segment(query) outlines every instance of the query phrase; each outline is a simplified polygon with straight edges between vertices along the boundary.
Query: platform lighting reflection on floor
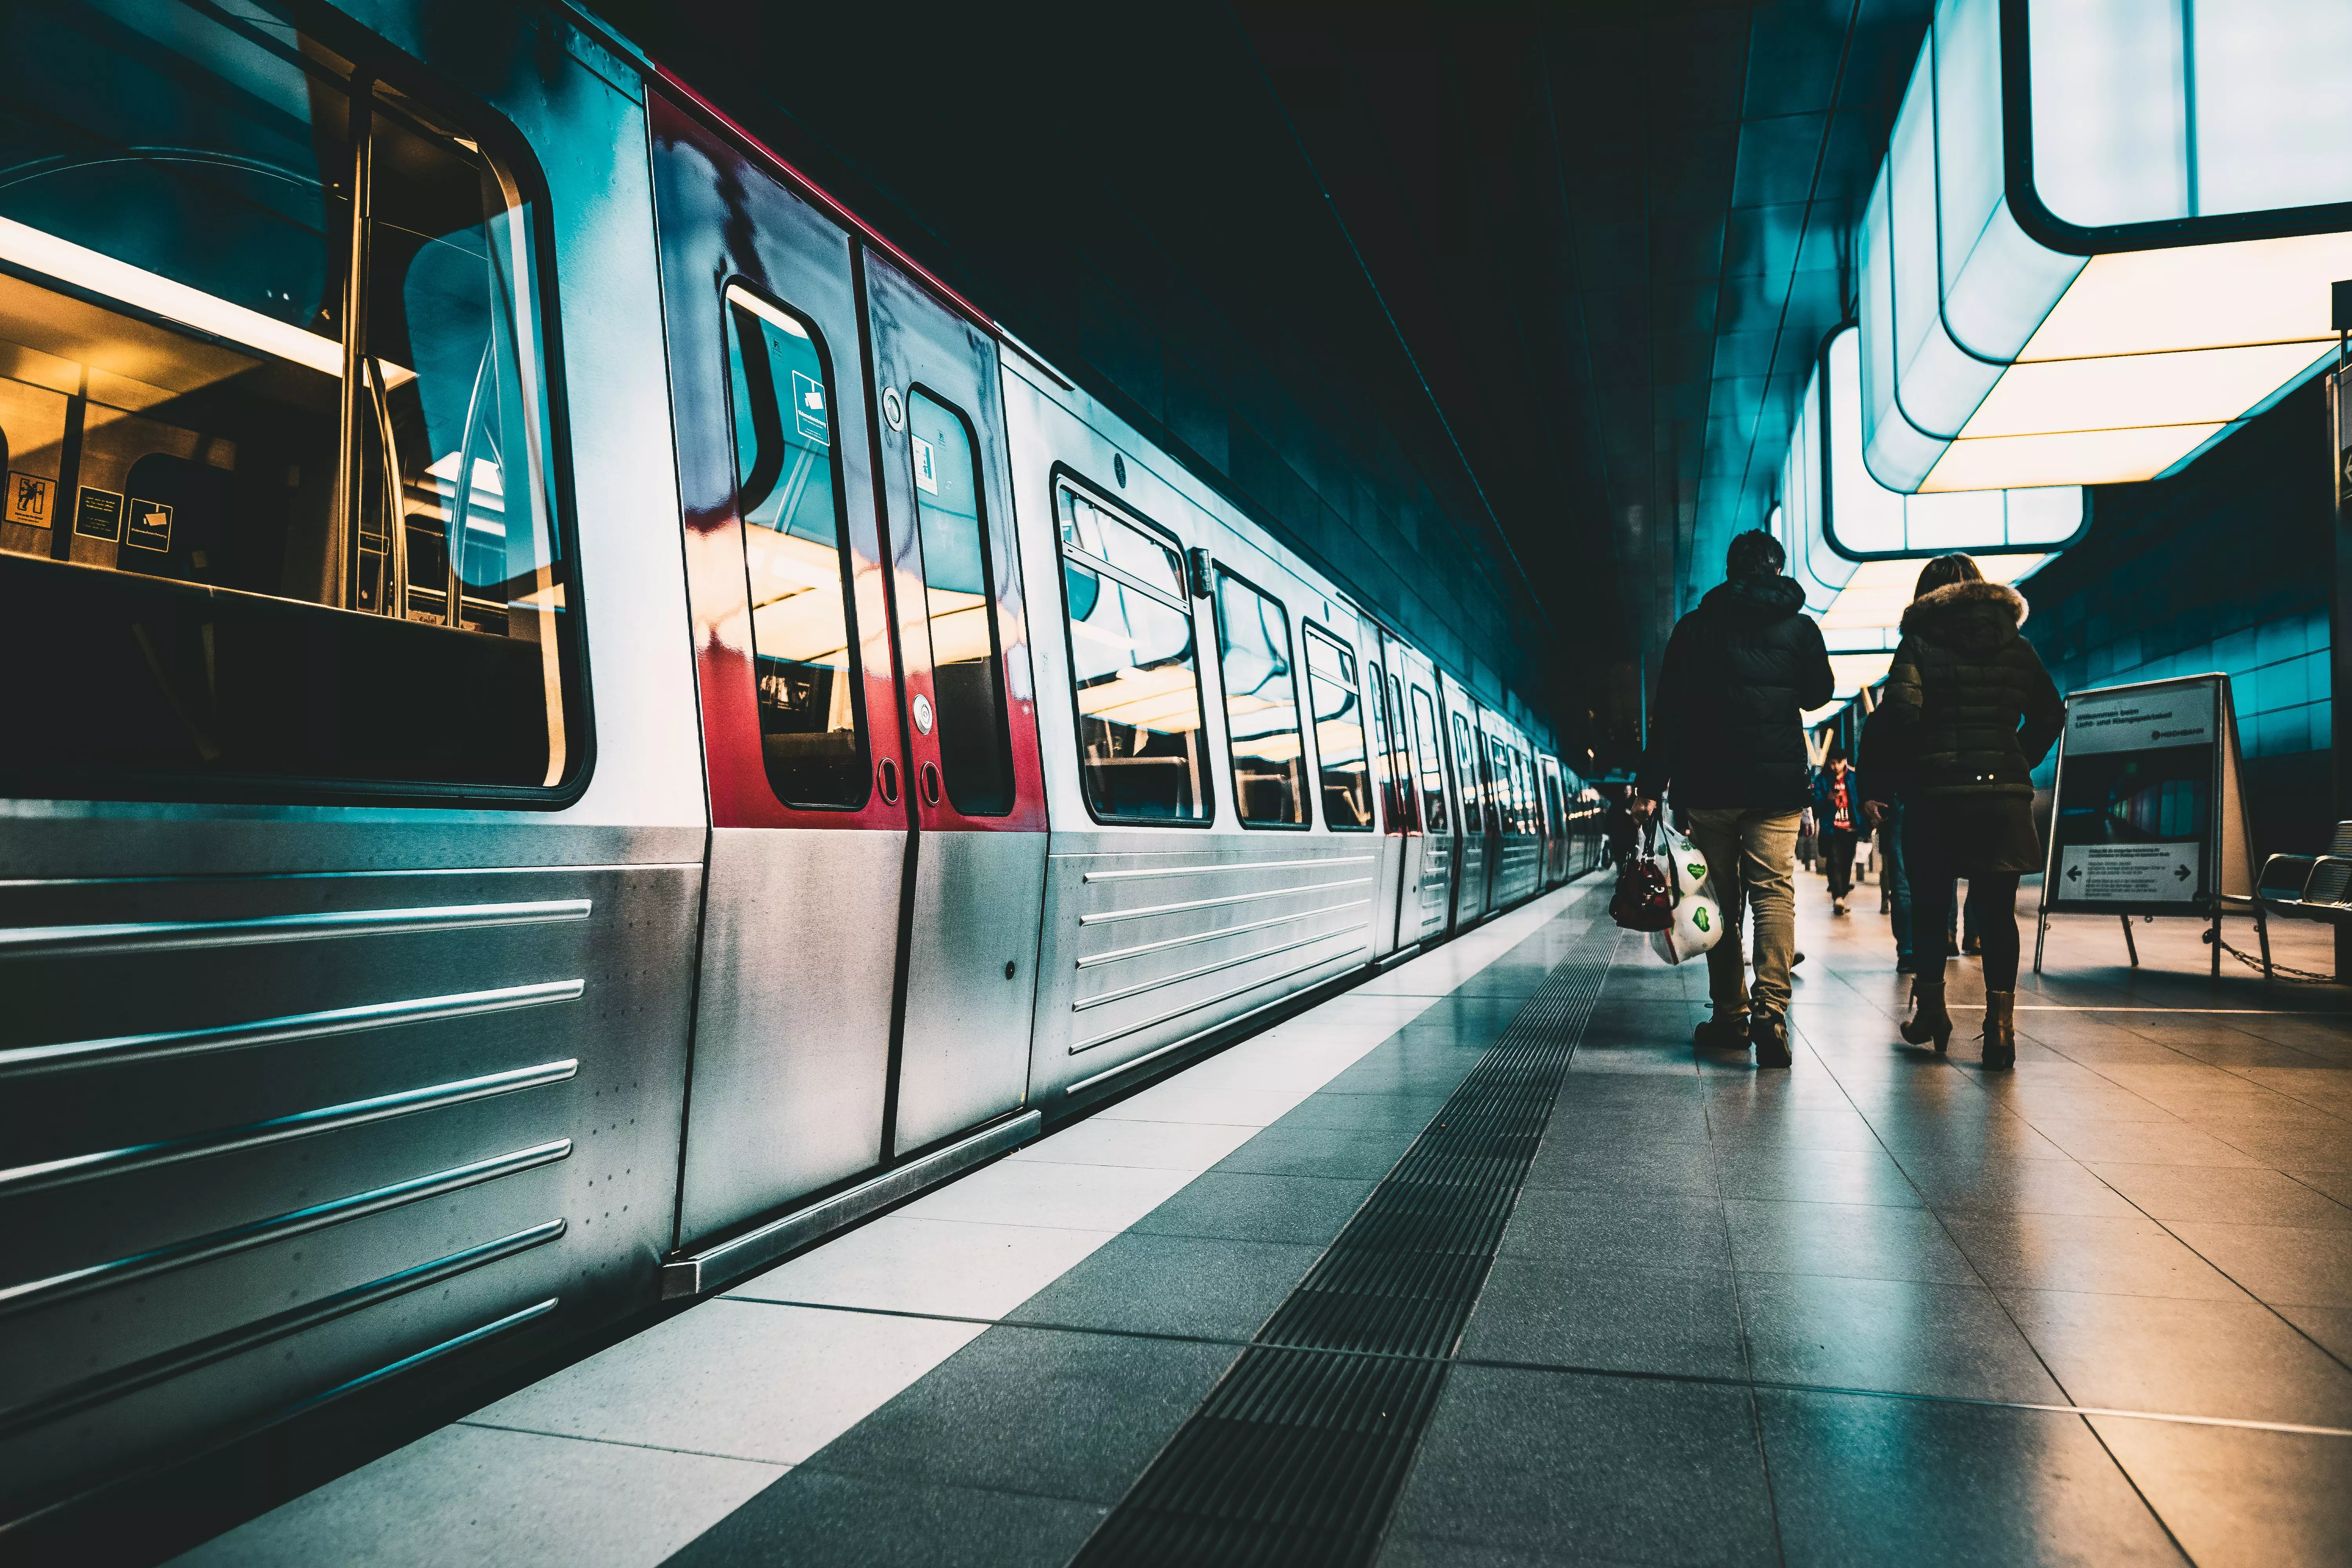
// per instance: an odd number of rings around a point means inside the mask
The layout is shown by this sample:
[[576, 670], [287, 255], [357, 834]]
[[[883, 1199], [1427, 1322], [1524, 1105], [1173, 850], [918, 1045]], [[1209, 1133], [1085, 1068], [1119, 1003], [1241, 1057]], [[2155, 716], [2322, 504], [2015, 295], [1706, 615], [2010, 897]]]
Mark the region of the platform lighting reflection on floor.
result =
[[2148, 479], [2175, 470], [2315, 372], [2333, 351], [2327, 284], [2352, 275], [2352, 242], [2339, 205], [2352, 201], [2352, 101], [2338, 86], [2352, 65], [2352, 8], [2334, 0], [2244, 0], [2195, 6], [2175, 0], [2027, 5], [2017, 0], [1943, 0], [1918, 60], [1858, 236], [1866, 461], [1882, 482], [1901, 492], [1935, 492]]

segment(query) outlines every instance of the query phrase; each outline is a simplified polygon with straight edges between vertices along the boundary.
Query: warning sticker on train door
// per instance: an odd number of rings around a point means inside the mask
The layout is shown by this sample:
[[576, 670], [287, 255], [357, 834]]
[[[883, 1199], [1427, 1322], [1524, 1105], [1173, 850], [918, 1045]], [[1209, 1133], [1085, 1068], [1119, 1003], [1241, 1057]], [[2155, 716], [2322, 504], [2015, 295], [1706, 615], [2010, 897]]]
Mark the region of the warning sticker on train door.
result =
[[55, 495], [55, 481], [50, 479], [10, 470], [6, 477], [5, 521], [45, 529], [51, 526]]
[[934, 449], [931, 444], [918, 437], [910, 437], [915, 484], [922, 491], [936, 495], [940, 489], [937, 474]]
[[173, 509], [169, 505], [133, 498], [130, 503], [129, 521], [124, 542], [130, 545], [158, 552], [169, 551]]
[[795, 428], [801, 437], [819, 446], [829, 446], [829, 427], [824, 392], [822, 384], [796, 369], [791, 373]]
[[109, 541], [119, 540], [121, 532], [123, 498], [121, 494], [84, 485], [78, 491], [74, 532], [78, 535]]
[[2189, 902], [2200, 890], [2200, 870], [2203, 846], [2195, 841], [2179, 843], [2069, 845], [2061, 847], [2059, 872], [2061, 887], [2056, 896], [2066, 900], [2105, 903]]

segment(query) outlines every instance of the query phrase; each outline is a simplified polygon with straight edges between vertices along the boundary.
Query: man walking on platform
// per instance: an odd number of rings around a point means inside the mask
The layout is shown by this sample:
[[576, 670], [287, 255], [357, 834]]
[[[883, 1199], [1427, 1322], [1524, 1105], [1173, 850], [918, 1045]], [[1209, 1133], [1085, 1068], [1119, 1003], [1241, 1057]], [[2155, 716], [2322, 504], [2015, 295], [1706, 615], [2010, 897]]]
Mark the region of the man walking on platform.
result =
[[1827, 753], [1826, 765], [1813, 790], [1815, 812], [1827, 865], [1827, 879], [1835, 915], [1848, 914], [1846, 900], [1853, 885], [1853, 868], [1858, 846], [1862, 813], [1856, 781], [1843, 748], [1832, 747]]
[[[1790, 1064], [1786, 1022], [1794, 939], [1793, 857], [1799, 820], [1812, 794], [1801, 712], [1829, 701], [1835, 685], [1820, 630], [1802, 612], [1803, 589], [1783, 572], [1786, 552], [1770, 534], [1752, 530], [1734, 537], [1727, 554], [1727, 579], [1675, 625], [1664, 655], [1649, 745], [1637, 783], [1639, 815], [1654, 816], [1659, 797], [1670, 785], [1715, 881], [1727, 929], [1708, 953], [1712, 1016], [1696, 1031], [1702, 1046], [1753, 1045], [1759, 1067]], [[1752, 998], [1745, 977], [1743, 927], [1749, 904], [1754, 907], [1756, 972]]]

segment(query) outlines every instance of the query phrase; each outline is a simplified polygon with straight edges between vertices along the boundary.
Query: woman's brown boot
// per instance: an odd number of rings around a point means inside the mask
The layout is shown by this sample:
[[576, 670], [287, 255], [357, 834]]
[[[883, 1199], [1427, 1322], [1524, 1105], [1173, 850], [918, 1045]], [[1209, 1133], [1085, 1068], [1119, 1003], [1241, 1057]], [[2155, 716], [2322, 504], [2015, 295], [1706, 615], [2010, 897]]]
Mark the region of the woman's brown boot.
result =
[[1914, 1016], [1898, 1026], [1903, 1037], [1914, 1046], [1927, 1044], [1932, 1039], [1935, 1050], [1940, 1054], [1947, 1050], [1953, 1026], [1944, 1002], [1945, 988], [1940, 973], [1932, 980], [1926, 976], [1915, 976], [1913, 990]]
[[1983, 1045], [1982, 1065], [1988, 1068], [2012, 1068], [2015, 1061], [2015, 1038], [2013, 1020], [2014, 992], [1987, 992]]

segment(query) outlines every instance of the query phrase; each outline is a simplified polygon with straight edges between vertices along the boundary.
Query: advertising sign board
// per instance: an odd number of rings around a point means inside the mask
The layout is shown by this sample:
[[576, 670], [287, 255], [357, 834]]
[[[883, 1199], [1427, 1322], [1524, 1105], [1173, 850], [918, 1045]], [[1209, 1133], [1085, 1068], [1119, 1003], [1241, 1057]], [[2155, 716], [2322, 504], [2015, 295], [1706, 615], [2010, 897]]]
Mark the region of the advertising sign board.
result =
[[2042, 910], [2134, 915], [2189, 915], [2216, 922], [2225, 903], [2253, 904], [2254, 868], [2229, 677], [2216, 673], [2069, 694], [2060, 744]]

